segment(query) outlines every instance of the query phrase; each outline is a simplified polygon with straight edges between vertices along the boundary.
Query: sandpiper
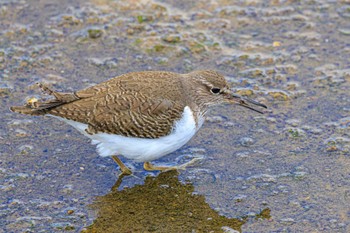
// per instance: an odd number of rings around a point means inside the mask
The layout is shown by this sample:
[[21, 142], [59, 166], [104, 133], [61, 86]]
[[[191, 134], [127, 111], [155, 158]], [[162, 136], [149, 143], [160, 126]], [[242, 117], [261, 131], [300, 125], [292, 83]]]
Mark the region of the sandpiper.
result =
[[203, 124], [208, 109], [213, 105], [228, 103], [239, 105], [261, 113], [255, 106], [266, 108], [265, 105], [250, 99], [242, 97], [233, 93], [224, 77], [216, 71], [208, 70], [202, 70], [184, 74], [162, 71], [133, 72], [122, 75], [88, 88], [71, 93], [57, 92], [42, 84], [38, 83], [39, 87], [46, 93], [55, 98], [45, 101], [41, 100], [29, 101], [23, 106], [16, 106], [9, 108], [15, 112], [30, 115], [48, 115], [59, 119], [73, 126], [83, 134], [91, 139], [93, 144], [97, 145], [97, 152], [104, 157], [111, 156], [125, 175], [132, 173], [116, 155], [121, 155], [129, 159], [144, 163], [144, 170], [163, 170], [177, 169], [182, 166], [167, 167], [154, 165], [149, 162], [158, 159], [182, 147], [193, 137]]

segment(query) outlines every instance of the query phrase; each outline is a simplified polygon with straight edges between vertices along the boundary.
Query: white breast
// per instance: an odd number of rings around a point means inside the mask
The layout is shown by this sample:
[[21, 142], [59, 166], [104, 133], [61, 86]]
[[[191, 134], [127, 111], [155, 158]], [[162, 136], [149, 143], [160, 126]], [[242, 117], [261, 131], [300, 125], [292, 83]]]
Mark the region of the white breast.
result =
[[99, 133], [90, 135], [85, 132], [88, 125], [59, 117], [53, 116], [54, 117], [64, 121], [76, 128], [82, 133], [91, 139], [93, 144], [97, 144], [97, 151], [102, 156], [122, 155], [127, 158], [142, 162], [155, 160], [178, 149], [187, 143], [195, 134], [204, 122], [204, 118], [199, 116], [199, 122], [196, 127], [195, 119], [192, 110], [186, 105], [181, 119], [176, 122], [172, 132], [168, 135], [156, 139], [136, 138], [104, 133]]

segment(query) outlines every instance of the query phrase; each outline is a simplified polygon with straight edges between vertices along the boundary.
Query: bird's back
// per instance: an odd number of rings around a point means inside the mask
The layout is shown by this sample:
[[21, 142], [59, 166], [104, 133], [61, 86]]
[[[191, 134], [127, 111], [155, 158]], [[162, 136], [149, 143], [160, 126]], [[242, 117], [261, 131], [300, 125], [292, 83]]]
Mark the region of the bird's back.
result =
[[[145, 72], [136, 72], [125, 74], [88, 88], [72, 93], [60, 93], [49, 90], [56, 98], [45, 102], [38, 102], [34, 105], [28, 105], [20, 107], [11, 107], [13, 111], [31, 115], [38, 115], [49, 114], [89, 125], [87, 132], [91, 134], [102, 132], [134, 137], [147, 138], [156, 138], [167, 135], [172, 130], [173, 122], [180, 119], [186, 102], [185, 97], [181, 89], [182, 84], [181, 75], [172, 72], [152, 71]], [[174, 88], [168, 88], [170, 84]], [[165, 93], [164, 88], [168, 89]]]

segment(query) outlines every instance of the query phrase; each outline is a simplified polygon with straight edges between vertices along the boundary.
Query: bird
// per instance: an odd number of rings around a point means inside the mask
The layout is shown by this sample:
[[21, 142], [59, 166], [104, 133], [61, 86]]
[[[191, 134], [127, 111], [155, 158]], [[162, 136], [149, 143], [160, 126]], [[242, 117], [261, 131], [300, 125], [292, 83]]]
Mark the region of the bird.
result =
[[266, 105], [234, 93], [223, 75], [213, 70], [196, 70], [186, 74], [164, 71], [148, 71], [132, 72], [124, 74], [87, 88], [73, 92], [59, 92], [53, 90], [43, 83], [37, 83], [44, 93], [53, 97], [49, 100], [32, 98], [23, 105], [10, 107], [11, 111], [32, 116], [47, 115], [63, 121], [72, 126], [90, 139], [92, 144], [96, 145], [98, 154], [103, 157], [111, 157], [119, 166], [122, 175], [129, 175], [133, 172], [120, 160], [119, 156], [139, 162], [143, 162], [143, 168], [148, 171], [164, 171], [178, 169], [187, 165], [187, 163], [179, 166], [158, 166], [150, 163], [181, 148], [195, 135], [204, 123], [208, 111], [213, 105], [228, 104], [239, 105], [259, 113], [265, 113], [259, 108], [267, 108]]

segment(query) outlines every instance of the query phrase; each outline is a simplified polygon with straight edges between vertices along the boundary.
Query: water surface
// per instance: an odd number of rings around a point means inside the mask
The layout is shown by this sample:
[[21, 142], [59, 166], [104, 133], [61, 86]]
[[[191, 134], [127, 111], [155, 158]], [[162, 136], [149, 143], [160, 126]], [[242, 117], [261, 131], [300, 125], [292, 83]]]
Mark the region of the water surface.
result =
[[[126, 1], [93, 0], [79, 1], [5, 0], [0, 2], [0, 72], [1, 120], [0, 129], [0, 218], [1, 232], [104, 232], [117, 226], [125, 233], [134, 222], [134, 231], [157, 232], [168, 232], [166, 226], [184, 226], [178, 231], [189, 232], [216, 231], [269, 232], [350, 232], [349, 206], [350, 194], [350, 42], [350, 1], [234, 1], [144, 1], [140, 0]], [[199, 164], [177, 174], [161, 174], [144, 172], [141, 164], [125, 161], [136, 173], [117, 184], [119, 170], [111, 159], [99, 157], [89, 141], [68, 125], [47, 117], [29, 117], [9, 112], [8, 107], [25, 103], [25, 98], [41, 96], [34, 83], [44, 82], [60, 91], [75, 91], [130, 71], [163, 70], [185, 73], [197, 69], [215, 69], [225, 75], [236, 92], [267, 104], [270, 108], [264, 116], [239, 107], [223, 106], [213, 108], [203, 129], [182, 149], [157, 162], [162, 163], [181, 163], [195, 156], [205, 156]]]

